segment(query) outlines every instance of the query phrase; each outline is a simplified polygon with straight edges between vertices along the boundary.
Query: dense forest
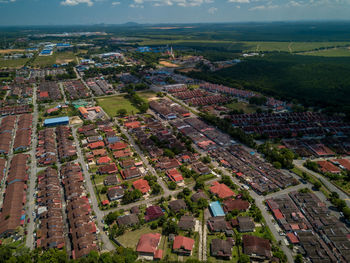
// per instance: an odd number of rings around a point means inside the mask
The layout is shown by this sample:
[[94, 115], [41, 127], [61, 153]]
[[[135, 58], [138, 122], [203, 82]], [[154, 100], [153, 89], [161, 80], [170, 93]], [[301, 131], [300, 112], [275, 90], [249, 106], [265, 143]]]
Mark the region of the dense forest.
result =
[[193, 72], [189, 73], [190, 76], [196, 78], [233, 87], [243, 88], [259, 92], [289, 101], [295, 100], [307, 106], [325, 107], [332, 112], [350, 112], [350, 58], [333, 58], [306, 56], [286, 54], [268, 54], [262, 57], [256, 57], [244, 60], [243, 62], [231, 67], [215, 72]]

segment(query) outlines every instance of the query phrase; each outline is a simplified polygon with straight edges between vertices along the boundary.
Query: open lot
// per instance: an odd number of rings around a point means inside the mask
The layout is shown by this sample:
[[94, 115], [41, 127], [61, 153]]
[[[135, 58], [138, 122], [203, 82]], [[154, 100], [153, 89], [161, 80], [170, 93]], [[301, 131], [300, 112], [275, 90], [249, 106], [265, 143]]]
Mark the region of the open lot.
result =
[[118, 96], [113, 96], [102, 98], [97, 99], [98, 103], [109, 116], [109, 117], [113, 117], [116, 116], [118, 110], [123, 109], [127, 110], [127, 114], [135, 114], [139, 112], [139, 111], [136, 107], [132, 105], [130, 101], [122, 95], [116, 95]]
[[33, 66], [36, 67], [42, 67], [51, 66], [54, 64], [58, 64], [67, 63], [75, 60], [76, 57], [73, 52], [60, 52], [54, 51], [53, 55], [49, 56], [37, 56], [33, 63]]
[[350, 55], [350, 51], [349, 47], [345, 47], [343, 48], [336, 48], [321, 50], [316, 51], [304, 52], [301, 54], [306, 55], [316, 56], [331, 57], [349, 57]]
[[29, 59], [27, 58], [23, 58], [15, 59], [5, 60], [2, 58], [0, 58], [0, 68], [19, 68], [24, 66], [25, 64]]
[[227, 108], [232, 109], [238, 110], [242, 110], [246, 113], [255, 113], [256, 111], [259, 107], [252, 105], [248, 103], [242, 102], [235, 102], [225, 105]]

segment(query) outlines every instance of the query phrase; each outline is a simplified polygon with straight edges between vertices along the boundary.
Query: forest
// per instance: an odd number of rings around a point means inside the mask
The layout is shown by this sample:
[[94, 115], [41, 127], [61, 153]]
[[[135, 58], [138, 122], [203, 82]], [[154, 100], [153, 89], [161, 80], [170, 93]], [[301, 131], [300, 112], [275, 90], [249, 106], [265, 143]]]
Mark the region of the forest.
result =
[[272, 96], [288, 101], [301, 103], [308, 107], [325, 108], [329, 112], [346, 112], [349, 116], [350, 112], [350, 58], [332, 58], [283, 54], [274, 53], [263, 56], [246, 59], [242, 63], [214, 72], [190, 72], [188, 75], [194, 78], [238, 88], [246, 89], [260, 92], [265, 95]]

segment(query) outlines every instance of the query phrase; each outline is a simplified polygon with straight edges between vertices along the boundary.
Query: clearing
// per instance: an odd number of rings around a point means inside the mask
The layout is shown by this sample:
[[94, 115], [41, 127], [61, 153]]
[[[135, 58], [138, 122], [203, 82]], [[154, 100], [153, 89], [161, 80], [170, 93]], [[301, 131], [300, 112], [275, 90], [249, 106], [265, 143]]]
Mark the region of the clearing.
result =
[[101, 98], [96, 99], [98, 103], [109, 116], [109, 117], [113, 117], [117, 115], [117, 111], [121, 109], [123, 109], [127, 110], [127, 115], [132, 115], [138, 113], [139, 111], [128, 99], [123, 96], [125, 95], [115, 95], [117, 96], [113, 96]]
[[[136, 249], [139, 239], [143, 234], [152, 233], [161, 233], [161, 228], [155, 229], [156, 230], [151, 230], [149, 226], [146, 226], [142, 228], [134, 231], [127, 231], [121, 236], [117, 237], [117, 239], [120, 243], [126, 247], [134, 249]], [[161, 242], [166, 237], [162, 236], [162, 238]]]

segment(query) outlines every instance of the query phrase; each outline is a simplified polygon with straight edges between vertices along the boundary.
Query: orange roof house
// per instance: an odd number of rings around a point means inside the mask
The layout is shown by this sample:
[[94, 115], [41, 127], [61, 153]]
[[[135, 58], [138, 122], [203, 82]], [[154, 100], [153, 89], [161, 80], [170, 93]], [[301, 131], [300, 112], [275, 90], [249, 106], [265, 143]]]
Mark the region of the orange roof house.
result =
[[100, 164], [98, 165], [103, 164], [107, 164], [111, 162], [111, 159], [107, 156], [102, 156], [104, 157], [100, 157], [97, 161], [97, 164]]
[[151, 189], [149, 185], [147, 180], [141, 179], [134, 181], [133, 184], [134, 189], [138, 189], [139, 190], [144, 194], [148, 193]]
[[221, 183], [217, 182], [218, 181], [214, 182], [210, 188], [210, 191], [214, 194], [218, 196], [220, 198], [224, 199], [226, 198], [235, 196], [235, 194], [228, 186], [224, 184], [219, 184]]
[[160, 242], [161, 236], [161, 234], [159, 233], [149, 233], [141, 236], [137, 245], [136, 251], [138, 252], [140, 256], [151, 256], [155, 258], [157, 257], [155, 256], [161, 256], [162, 253], [158, 252], [158, 246]]
[[169, 178], [174, 182], [179, 183], [177, 182], [182, 182], [184, 180], [183, 177], [179, 171], [175, 168], [169, 170], [167, 170], [166, 173]]
[[102, 147], [106, 146], [105, 145], [103, 141], [99, 141], [95, 142], [88, 144], [88, 147], [91, 149], [96, 149]]
[[187, 255], [191, 255], [193, 247], [194, 247], [194, 240], [190, 238], [182, 236], [176, 236], [173, 243], [173, 251], [180, 254]]
[[132, 129], [139, 128], [141, 125], [139, 121], [132, 121], [134, 122], [130, 122], [124, 123], [124, 126], [129, 129]]

